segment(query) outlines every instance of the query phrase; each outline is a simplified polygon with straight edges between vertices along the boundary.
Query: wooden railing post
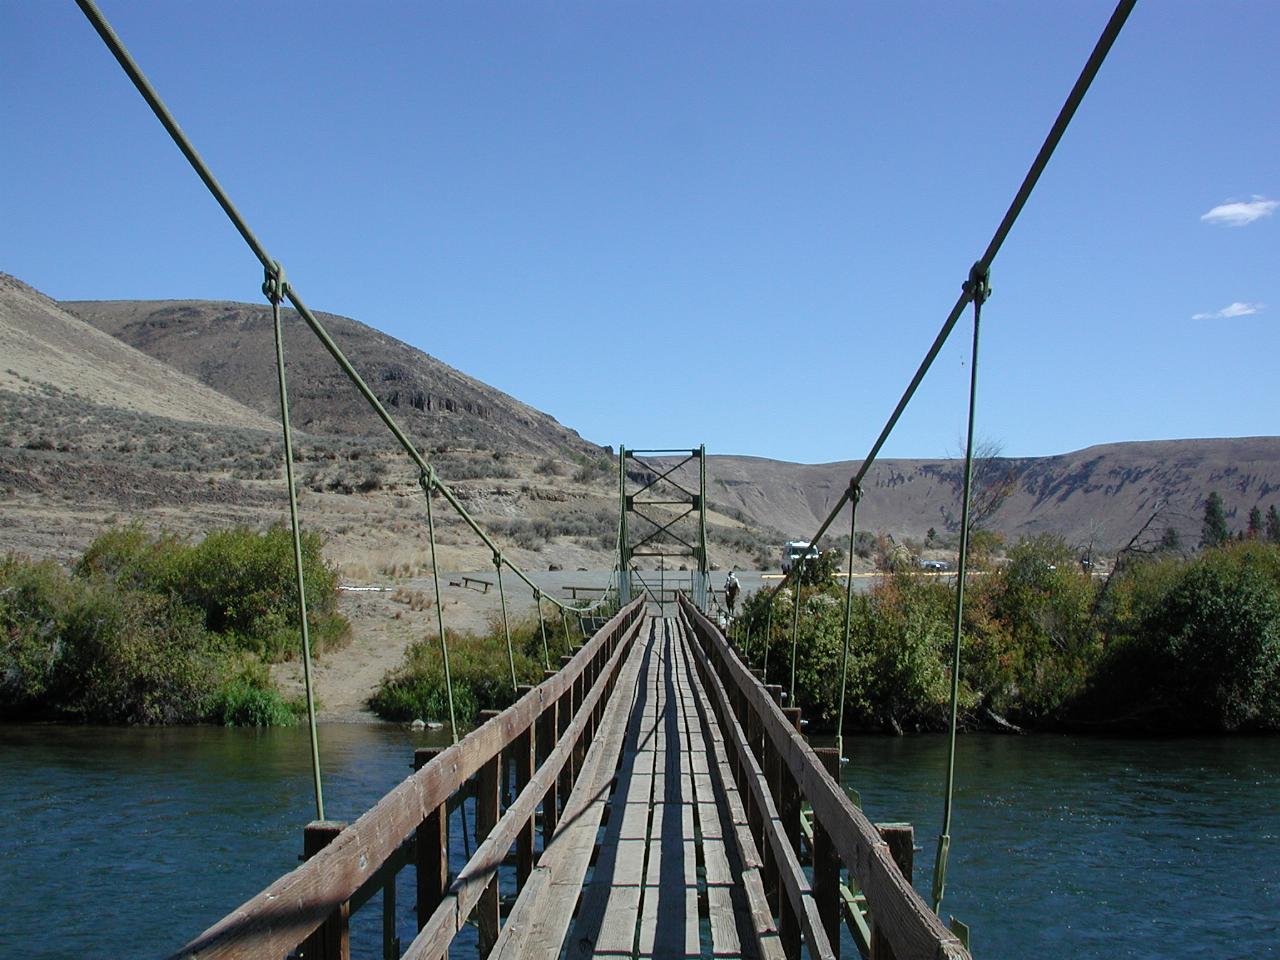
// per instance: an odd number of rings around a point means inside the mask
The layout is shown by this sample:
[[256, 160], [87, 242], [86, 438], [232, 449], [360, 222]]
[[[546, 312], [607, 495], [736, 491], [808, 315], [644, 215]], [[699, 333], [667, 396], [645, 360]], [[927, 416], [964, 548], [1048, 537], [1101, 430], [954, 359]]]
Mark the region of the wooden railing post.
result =
[[[776, 916], [781, 917], [781, 910], [784, 899], [781, 894], [779, 866], [770, 845], [764, 842], [761, 849], [765, 890], [771, 908]], [[760, 765], [770, 792], [776, 805], [781, 792], [781, 774], [783, 763], [771, 739], [762, 735]], [[777, 703], [781, 703], [782, 691], [781, 685], [770, 685], [765, 688], [769, 696]]]
[[[498, 823], [503, 751], [499, 750], [492, 758], [481, 766], [477, 776], [477, 790], [475, 840], [477, 845], [483, 842]], [[479, 934], [478, 953], [481, 960], [489, 955], [496, 943], [500, 930], [499, 878], [496, 872], [485, 888], [476, 907], [476, 914]], [[479, 720], [481, 725], [498, 716], [500, 712], [487, 710], [480, 713]]]
[[[343, 901], [314, 933], [304, 943], [301, 956], [308, 960], [350, 960], [349, 926], [350, 906], [349, 901]], [[308, 823], [304, 829], [304, 859], [308, 860], [335, 839], [346, 826], [344, 822], [324, 820]]]
[[[552, 782], [542, 802], [542, 829], [544, 850], [550, 843], [558, 822], [560, 799], [560, 778], [556, 777]], [[558, 721], [558, 700], [554, 700], [546, 705], [540, 719], [541, 728], [538, 733], [539, 747], [545, 760], [554, 748], [560, 732]], [[548, 679], [555, 675], [554, 671], [547, 671], [543, 677]]]
[[[589, 731], [584, 731], [582, 735], [578, 737], [571, 752], [571, 758], [568, 765], [570, 777], [569, 784], [569, 789], [571, 793], [583, 764], [589, 737]], [[577, 717], [585, 698], [585, 683], [583, 674], [579, 674], [572, 684], [570, 706], [570, 720]]]
[[[840, 862], [829, 832], [815, 814], [813, 818], [813, 890], [818, 913], [827, 936], [838, 957], [840, 946], [841, 922]], [[826, 770], [838, 784], [840, 780], [840, 752], [834, 748], [814, 748], [815, 752]]]
[[[515, 787], [514, 791], [517, 796], [521, 793], [531, 780], [535, 764], [534, 724], [515, 739], [512, 748], [514, 763]], [[521, 827], [517, 837], [517, 890], [522, 889], [533, 868], [535, 823], [532, 816]], [[518, 687], [517, 696], [522, 697], [532, 690], [531, 686]]]
[[[447, 801], [428, 813], [416, 832], [416, 909], [418, 930], [422, 928], [442, 899], [449, 883], [448, 840], [448, 815]], [[414, 768], [420, 769], [436, 757], [445, 748], [437, 747], [415, 749]]]
[[[914, 830], [912, 825], [907, 823], [883, 823], [874, 825], [888, 846], [890, 855], [909, 884], [912, 879], [914, 855]], [[873, 912], [870, 918], [872, 926], [870, 960], [894, 960], [894, 953]]]
[[[579, 680], [575, 679], [561, 697], [558, 704], [559, 724], [559, 737], [563, 735], [571, 723], [577, 707], [577, 693]], [[560, 780], [562, 798], [566, 798], [571, 791], [576, 778], [576, 751], [573, 751], [563, 768]], [[572, 661], [572, 656], [566, 656], [561, 658], [562, 669]]]
[[[802, 832], [800, 821], [801, 803], [798, 785], [789, 765], [779, 756], [778, 789], [773, 795], [786, 838], [799, 858]], [[802, 934], [799, 921], [789, 897], [782, 897], [779, 921], [779, 932], [782, 945], [788, 957], [794, 960], [799, 957]], [[782, 707], [783, 715], [796, 731], [800, 730], [801, 710], [797, 707]]]

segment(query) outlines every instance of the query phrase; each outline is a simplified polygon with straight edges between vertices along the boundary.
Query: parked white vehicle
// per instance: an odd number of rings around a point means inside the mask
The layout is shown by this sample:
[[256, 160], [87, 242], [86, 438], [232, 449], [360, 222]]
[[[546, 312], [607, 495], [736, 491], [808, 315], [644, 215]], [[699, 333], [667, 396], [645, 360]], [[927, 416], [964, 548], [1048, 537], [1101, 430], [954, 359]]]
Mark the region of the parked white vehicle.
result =
[[784, 574], [789, 573], [792, 566], [802, 558], [809, 560], [818, 559], [819, 551], [807, 541], [788, 541], [783, 545], [782, 554], [782, 570]]

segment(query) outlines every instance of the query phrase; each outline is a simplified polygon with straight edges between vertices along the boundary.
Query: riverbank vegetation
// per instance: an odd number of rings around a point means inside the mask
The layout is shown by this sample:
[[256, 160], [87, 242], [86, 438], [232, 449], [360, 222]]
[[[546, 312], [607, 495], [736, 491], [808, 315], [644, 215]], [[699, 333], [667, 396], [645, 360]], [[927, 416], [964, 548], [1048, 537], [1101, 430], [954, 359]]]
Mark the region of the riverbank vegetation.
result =
[[[1280, 546], [1259, 542], [1225, 542], [1192, 558], [1165, 552], [1127, 557], [1107, 581], [1095, 578], [1078, 563], [1076, 552], [1060, 537], [1044, 534], [1013, 546], [1006, 564], [971, 578], [966, 586], [959, 709], [968, 726], [1020, 726], [1125, 732], [1172, 733], [1280, 730]], [[845, 722], [849, 729], [912, 730], [941, 729], [947, 722], [955, 593], [950, 579], [903, 571], [887, 573], [868, 593], [853, 596]], [[815, 727], [835, 726], [843, 653], [844, 587], [831, 584], [801, 588], [799, 631], [795, 662], [796, 700]], [[791, 686], [793, 593], [785, 588], [769, 604], [763, 591], [749, 599], [735, 631], [754, 666], [767, 669], [768, 682]]]
[[[446, 629], [456, 719], [460, 729], [474, 726], [481, 710], [502, 710], [517, 699], [511, 681], [513, 660], [518, 685], [536, 685], [542, 681], [547, 661], [557, 670], [561, 657], [572, 653], [574, 639], [582, 641], [575, 616], [569, 619], [567, 630], [564, 619], [554, 615], [545, 620], [547, 647], [544, 654], [542, 631], [536, 616], [511, 622], [512, 658], [508, 657], [505, 634], [500, 620], [494, 621], [484, 635], [460, 634]], [[398, 721], [422, 720], [449, 723], [447, 689], [439, 638], [431, 637], [414, 642], [407, 650], [401, 666], [387, 674], [370, 700], [370, 708], [383, 719]]]
[[[70, 572], [53, 561], [35, 561], [12, 555], [0, 559], [0, 715], [7, 719], [54, 719], [87, 722], [149, 724], [210, 722], [231, 725], [266, 725], [293, 723], [301, 704], [285, 700], [273, 682], [267, 665], [300, 656], [292, 538], [283, 527], [260, 533], [246, 529], [216, 531], [197, 544], [167, 534], [152, 536], [135, 525], [110, 531], [95, 540]], [[307, 534], [303, 546], [312, 647], [316, 653], [342, 645], [349, 640], [350, 624], [337, 612], [336, 575], [321, 559], [319, 536]]]

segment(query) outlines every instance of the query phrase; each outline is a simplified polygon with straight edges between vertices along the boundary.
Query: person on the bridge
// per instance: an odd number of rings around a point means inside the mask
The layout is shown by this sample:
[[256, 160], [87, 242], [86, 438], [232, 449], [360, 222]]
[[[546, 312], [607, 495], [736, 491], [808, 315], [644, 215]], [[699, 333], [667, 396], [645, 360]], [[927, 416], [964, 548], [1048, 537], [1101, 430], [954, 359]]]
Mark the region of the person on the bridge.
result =
[[735, 571], [731, 570], [726, 578], [724, 590], [726, 605], [730, 616], [733, 617], [736, 600], [739, 593], [740, 586]]

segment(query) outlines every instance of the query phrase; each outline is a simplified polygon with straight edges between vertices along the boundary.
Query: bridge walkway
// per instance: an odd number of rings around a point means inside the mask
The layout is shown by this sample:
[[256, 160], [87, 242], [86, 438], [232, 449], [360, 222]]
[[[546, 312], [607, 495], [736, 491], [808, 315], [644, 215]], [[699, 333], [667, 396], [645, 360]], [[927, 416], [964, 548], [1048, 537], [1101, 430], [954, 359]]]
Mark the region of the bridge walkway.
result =
[[[307, 859], [174, 953], [172, 958], [298, 958], [325, 960], [374, 955], [368, 924], [351, 925], [354, 914], [380, 902], [383, 960], [436, 960], [448, 956], [511, 957], [833, 958], [841, 955], [842, 928], [847, 928], [860, 955], [877, 960], [968, 960], [968, 953], [911, 888], [909, 856], [900, 860], [880, 830], [857, 809], [832, 775], [834, 752], [817, 753], [800, 733], [799, 710], [781, 707], [781, 689], [761, 683], [710, 619], [682, 596], [676, 619], [645, 616], [640, 599], [622, 608], [557, 669], [451, 747], [419, 751], [420, 768], [351, 824], [317, 821], [305, 829]], [[407, 873], [416, 891], [412, 940], [397, 905], [398, 877]], [[465, 850], [450, 843], [460, 830]]]
[[650, 617], [632, 651], [557, 832], [514, 906], [494, 949], [496, 957], [782, 957], [760, 876], [760, 862], [729, 766], [723, 738], [692, 664], [686, 631], [678, 619]]

